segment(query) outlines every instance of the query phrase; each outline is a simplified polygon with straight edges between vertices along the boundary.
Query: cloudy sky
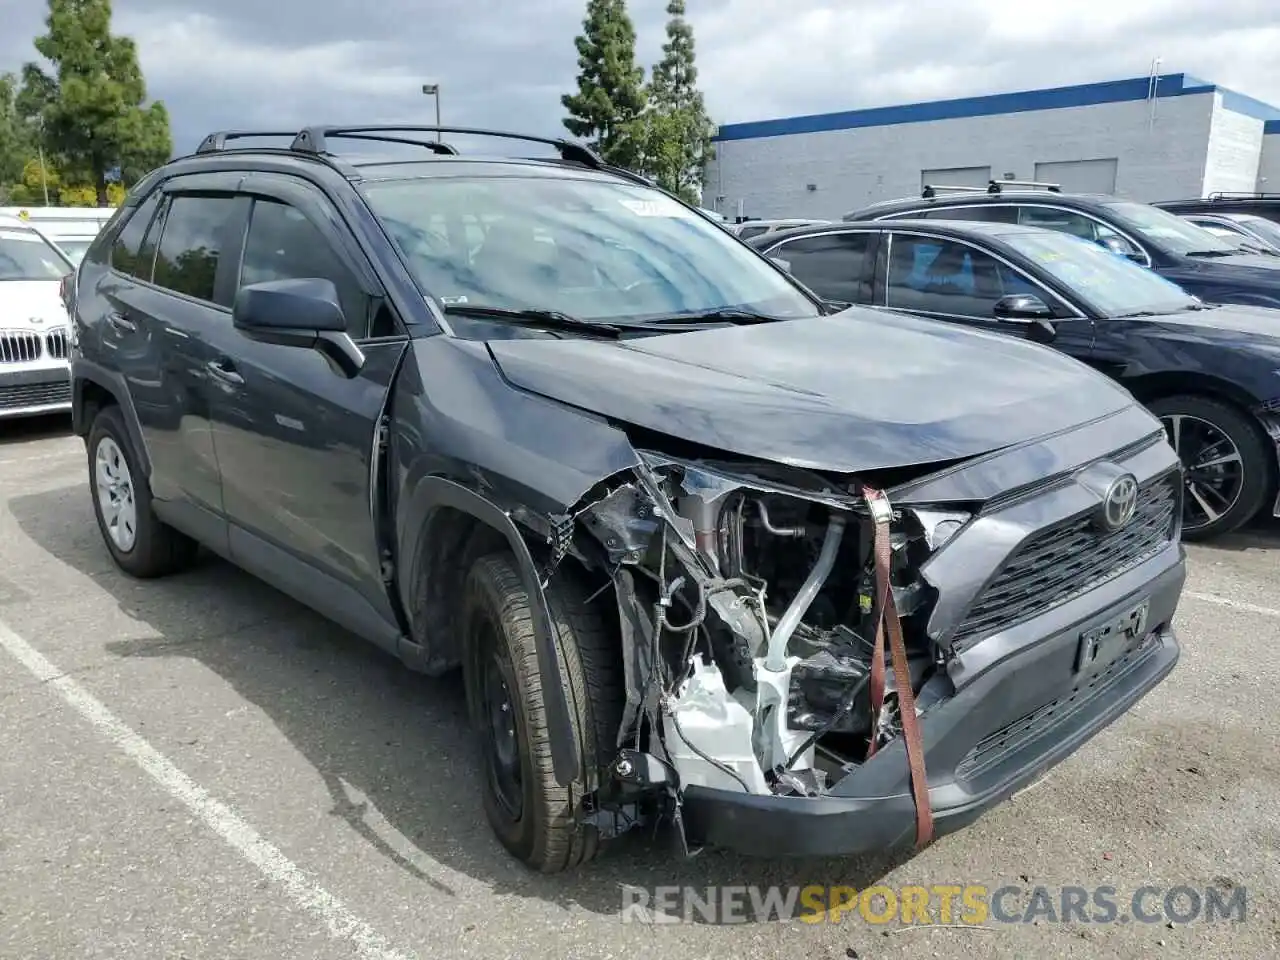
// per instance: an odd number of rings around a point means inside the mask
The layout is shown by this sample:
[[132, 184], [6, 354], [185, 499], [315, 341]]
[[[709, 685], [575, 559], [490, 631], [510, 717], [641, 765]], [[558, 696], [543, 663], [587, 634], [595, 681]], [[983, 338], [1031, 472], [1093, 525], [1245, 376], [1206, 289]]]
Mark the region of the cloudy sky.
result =
[[[780, 0], [686, 0], [698, 43], [701, 80], [714, 120], [723, 123], [1144, 75], [1157, 55], [1165, 72], [1187, 72], [1280, 106], [1280, 4], [1272, 0]], [[574, 42], [586, 0], [209, 0], [114, 0], [116, 31], [135, 37], [151, 95], [167, 102], [177, 151], [190, 151], [206, 131], [222, 127], [296, 127], [305, 122], [431, 122], [435, 107], [419, 92], [424, 81], [441, 84], [444, 121], [561, 135], [559, 96], [574, 83]], [[15, 69], [35, 55], [28, 39], [43, 30], [42, 0], [0, 0], [0, 71]], [[665, 0], [629, 0], [643, 63], [655, 61], [662, 40]]]

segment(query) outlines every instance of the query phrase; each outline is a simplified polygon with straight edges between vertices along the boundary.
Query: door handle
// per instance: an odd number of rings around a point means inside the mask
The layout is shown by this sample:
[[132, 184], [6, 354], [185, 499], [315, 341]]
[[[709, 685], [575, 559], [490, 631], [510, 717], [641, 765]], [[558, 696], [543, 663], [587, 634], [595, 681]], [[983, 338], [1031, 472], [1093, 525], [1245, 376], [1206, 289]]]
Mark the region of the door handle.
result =
[[244, 383], [244, 378], [230, 366], [230, 361], [222, 359], [208, 361], [206, 368], [214, 377], [227, 383], [239, 385]]
[[135, 332], [137, 328], [135, 323], [117, 312], [109, 312], [106, 316], [108, 323], [117, 331], [123, 333], [128, 333]]

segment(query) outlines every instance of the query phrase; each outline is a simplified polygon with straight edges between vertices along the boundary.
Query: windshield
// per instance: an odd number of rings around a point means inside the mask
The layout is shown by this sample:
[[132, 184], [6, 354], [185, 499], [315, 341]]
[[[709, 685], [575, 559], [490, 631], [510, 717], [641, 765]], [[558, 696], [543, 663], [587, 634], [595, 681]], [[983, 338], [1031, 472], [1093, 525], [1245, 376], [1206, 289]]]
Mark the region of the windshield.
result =
[[364, 190], [371, 207], [400, 247], [422, 291], [448, 306], [549, 310], [588, 320], [617, 321], [676, 318], [734, 308], [780, 319], [819, 316], [819, 307], [782, 273], [710, 220], [651, 188], [614, 182], [538, 176], [534, 177], [428, 178], [368, 184]]
[[1208, 252], [1231, 253], [1237, 249], [1203, 228], [1167, 211], [1149, 205], [1126, 201], [1118, 201], [1105, 204], [1112, 214], [1124, 225], [1172, 253], [1183, 255]]
[[1004, 241], [1089, 302], [1104, 317], [1115, 317], [1148, 313], [1169, 313], [1198, 306], [1199, 302], [1173, 283], [1144, 267], [1097, 244], [1064, 233], [1040, 231], [1011, 233], [1001, 236]]
[[0, 228], [0, 281], [58, 280], [72, 269], [71, 265], [35, 231], [22, 228]]
[[1262, 217], [1247, 216], [1239, 218], [1240, 222], [1252, 232], [1278, 248], [1280, 248], [1280, 225], [1272, 221]]
[[76, 265], [80, 263], [92, 242], [92, 239], [72, 239], [56, 238], [55, 241], [62, 252]]

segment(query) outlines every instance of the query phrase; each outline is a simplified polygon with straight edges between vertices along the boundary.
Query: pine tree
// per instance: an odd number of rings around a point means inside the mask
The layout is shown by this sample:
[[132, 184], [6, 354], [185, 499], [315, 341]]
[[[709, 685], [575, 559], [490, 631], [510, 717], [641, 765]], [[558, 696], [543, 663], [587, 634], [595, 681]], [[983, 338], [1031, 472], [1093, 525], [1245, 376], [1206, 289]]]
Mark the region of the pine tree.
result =
[[51, 76], [35, 63], [24, 65], [22, 90], [17, 100], [20, 113], [36, 122], [44, 146], [67, 177], [93, 186], [100, 205], [108, 205], [108, 174], [117, 167], [128, 182], [167, 160], [172, 150], [167, 111], [160, 101], [143, 107], [147, 92], [132, 39], [111, 35], [111, 0], [50, 0], [45, 34], [35, 38], [35, 48], [55, 69]]
[[637, 122], [645, 106], [644, 75], [635, 60], [636, 33], [624, 0], [588, 0], [582, 33], [575, 38], [579, 68], [577, 92], [562, 97], [562, 104], [568, 112], [563, 124], [575, 136], [587, 139], [608, 162], [628, 168], [638, 166], [641, 156], [641, 145], [637, 137]]
[[648, 93], [649, 108], [644, 123], [645, 172], [654, 177], [665, 188], [693, 202], [699, 199], [706, 163], [711, 158], [714, 127], [708, 116], [702, 95], [697, 86], [697, 72], [693, 31], [685, 16], [685, 0], [669, 0], [667, 8], [668, 20], [662, 58], [653, 70]]

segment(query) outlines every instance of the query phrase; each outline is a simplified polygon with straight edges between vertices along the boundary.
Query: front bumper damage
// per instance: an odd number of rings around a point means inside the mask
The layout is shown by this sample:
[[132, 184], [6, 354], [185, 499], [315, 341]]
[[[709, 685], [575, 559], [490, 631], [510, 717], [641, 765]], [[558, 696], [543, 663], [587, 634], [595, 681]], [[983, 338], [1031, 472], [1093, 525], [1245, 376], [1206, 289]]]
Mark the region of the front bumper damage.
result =
[[[580, 815], [608, 836], [662, 817], [674, 821], [687, 845], [708, 844], [771, 856], [853, 853], [905, 842], [917, 817], [892, 672], [881, 708], [868, 702], [867, 681], [877, 622], [870, 561], [872, 523], [860, 480], [835, 478], [777, 465], [690, 460], [647, 451], [636, 467], [599, 485], [555, 526], [550, 570], [568, 554], [609, 573], [618, 609], [627, 694], [613, 765], [588, 773]], [[1179, 657], [1172, 621], [1185, 576], [1179, 533], [1182, 488], [1176, 456], [1151, 417], [1131, 413], [1140, 432], [1132, 442], [1100, 457], [1077, 432], [902, 479], [889, 493], [893, 502], [891, 588], [907, 641], [907, 662], [927, 769], [928, 796], [939, 834], [957, 829], [1043, 774], [1127, 710], [1167, 675]], [[1127, 528], [1098, 532], [1098, 511], [1108, 484], [1128, 474], [1140, 485], [1140, 504]], [[998, 476], [1024, 478], [1021, 487], [998, 489]]]

